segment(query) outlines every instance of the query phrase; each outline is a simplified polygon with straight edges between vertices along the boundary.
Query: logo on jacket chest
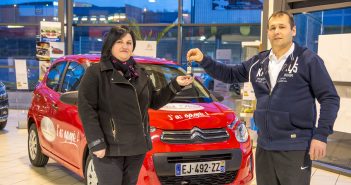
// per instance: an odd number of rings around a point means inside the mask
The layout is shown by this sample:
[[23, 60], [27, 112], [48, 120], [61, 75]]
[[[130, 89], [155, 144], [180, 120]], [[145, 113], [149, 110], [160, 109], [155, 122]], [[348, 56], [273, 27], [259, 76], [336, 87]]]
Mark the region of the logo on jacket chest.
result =
[[285, 74], [288, 74], [286, 73], [291, 74], [293, 75], [295, 73], [297, 73], [298, 69], [298, 64], [299, 63], [295, 62], [294, 63], [289, 65], [285, 70]]
[[262, 68], [259, 68], [257, 73], [256, 77], [263, 77], [264, 73]]
[[257, 72], [255, 81], [257, 82], [255, 83], [266, 83], [266, 79], [264, 73], [265, 75], [265, 73], [262, 67], [260, 67]]
[[[288, 80], [294, 77], [294, 73], [295, 75], [298, 71], [298, 67], [297, 58], [295, 61], [290, 63], [289, 65], [285, 64], [282, 68], [281, 72], [279, 72], [283, 74], [280, 74], [277, 80], [277, 83], [284, 83], [288, 82]], [[258, 68], [257, 72], [255, 78], [256, 76], [255, 82], [258, 83], [267, 83], [267, 80], [265, 76], [266, 76], [267, 71], [263, 66], [259, 68]]]
[[276, 81], [279, 83], [285, 83], [290, 79], [294, 77], [294, 73], [295, 75], [298, 71], [298, 63], [295, 61], [296, 62], [292, 63], [287, 67], [283, 67], [283, 75]]

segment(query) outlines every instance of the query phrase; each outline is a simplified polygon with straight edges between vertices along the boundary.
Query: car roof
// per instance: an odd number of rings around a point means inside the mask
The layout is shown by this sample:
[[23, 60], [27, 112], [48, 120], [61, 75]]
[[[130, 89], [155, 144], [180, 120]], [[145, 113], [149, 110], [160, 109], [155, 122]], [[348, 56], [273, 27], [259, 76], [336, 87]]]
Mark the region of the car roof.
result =
[[[94, 63], [98, 63], [100, 60], [100, 54], [78, 54], [76, 55], [67, 55], [60, 58], [56, 59], [54, 63], [56, 63], [62, 61], [75, 61], [80, 63], [83, 64], [87, 62]], [[157, 58], [140, 56], [133, 56], [133, 57], [137, 63], [157, 64], [177, 64], [174, 62], [169, 60]]]

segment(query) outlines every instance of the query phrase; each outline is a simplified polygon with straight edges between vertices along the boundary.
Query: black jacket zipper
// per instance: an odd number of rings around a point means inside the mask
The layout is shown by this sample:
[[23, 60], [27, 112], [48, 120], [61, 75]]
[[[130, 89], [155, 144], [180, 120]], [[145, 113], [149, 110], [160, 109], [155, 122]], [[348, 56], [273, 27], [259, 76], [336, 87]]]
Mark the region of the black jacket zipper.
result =
[[118, 143], [117, 135], [116, 131], [117, 133], [117, 131], [113, 118], [111, 118], [111, 122], [112, 132], [114, 140], [115, 141], [117, 141]]
[[269, 98], [266, 109], [266, 114], [265, 123], [268, 136], [268, 139], [270, 143], [271, 141], [271, 135], [269, 130], [268, 121], [268, 113], [270, 105], [271, 97], [273, 90], [273, 88], [271, 91], [271, 86], [269, 82], [267, 83], [269, 90]]
[[144, 122], [143, 116], [142, 115], [140, 106], [138, 97], [136, 89], [129, 81], [129, 84], [133, 87], [135, 94], [138, 107], [140, 116], [141, 118], [141, 125], [142, 123], [144, 138], [146, 136]]

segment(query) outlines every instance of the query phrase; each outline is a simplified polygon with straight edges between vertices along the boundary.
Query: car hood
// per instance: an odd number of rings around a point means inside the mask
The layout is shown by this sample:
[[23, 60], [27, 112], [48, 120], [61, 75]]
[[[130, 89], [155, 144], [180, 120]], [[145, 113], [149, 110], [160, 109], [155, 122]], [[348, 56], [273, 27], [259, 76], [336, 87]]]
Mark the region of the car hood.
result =
[[187, 130], [196, 127], [203, 129], [217, 128], [221, 128], [225, 127], [234, 120], [235, 116], [234, 112], [230, 109], [221, 104], [217, 103], [170, 103], [158, 110], [149, 109], [150, 119], [150, 125], [163, 130]]

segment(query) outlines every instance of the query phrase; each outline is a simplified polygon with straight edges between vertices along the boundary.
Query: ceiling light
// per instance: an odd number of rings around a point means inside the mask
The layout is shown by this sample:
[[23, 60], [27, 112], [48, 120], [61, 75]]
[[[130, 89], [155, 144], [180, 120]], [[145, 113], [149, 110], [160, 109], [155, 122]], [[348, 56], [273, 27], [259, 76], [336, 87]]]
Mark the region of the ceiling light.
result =
[[25, 26], [19, 25], [8, 25], [7, 28], [23, 28]]

